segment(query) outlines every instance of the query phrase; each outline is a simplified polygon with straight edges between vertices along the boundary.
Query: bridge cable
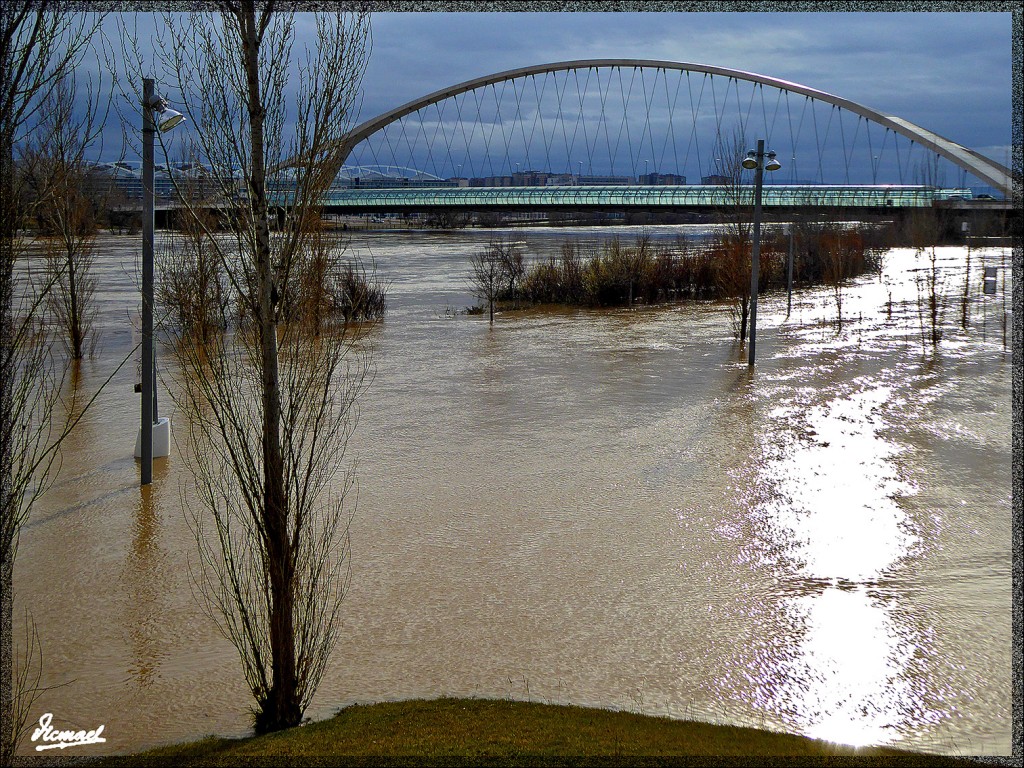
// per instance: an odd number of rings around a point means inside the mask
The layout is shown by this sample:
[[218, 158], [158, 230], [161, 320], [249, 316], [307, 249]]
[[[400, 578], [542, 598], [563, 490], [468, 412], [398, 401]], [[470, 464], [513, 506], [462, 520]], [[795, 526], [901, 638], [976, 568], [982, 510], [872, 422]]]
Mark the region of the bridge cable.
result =
[[[809, 96], [805, 96], [802, 105], [800, 120], [798, 124], [797, 136], [795, 142], [795, 146], [802, 149], [802, 145], [799, 144], [799, 138], [803, 131], [804, 123], [809, 105], [813, 114], [813, 101]], [[794, 166], [796, 167], [796, 162], [794, 162]]]
[[[623, 116], [618, 129], [615, 147], [615, 158], [618, 158], [621, 141], [624, 129], [627, 134], [627, 150], [630, 157], [632, 154], [632, 147], [628, 132], [628, 105], [629, 99], [623, 86], [622, 74], [621, 68], [617, 68], [619, 75], [619, 95], [622, 100], [623, 108]], [[634, 66], [630, 86], [630, 93], [632, 89], [633, 78], [635, 80], [635, 68]]]
[[[573, 72], [575, 87], [579, 109], [573, 131], [572, 146], [574, 148], [581, 124], [581, 122], [584, 126], [584, 131], [583, 142], [585, 148], [589, 154], [589, 145], [586, 134], [585, 127], [586, 122], [584, 118], [584, 104], [580, 89], [578, 70], [574, 69]], [[582, 176], [582, 164], [580, 164], [580, 176]], [[571, 176], [572, 171], [571, 166], [569, 170]], [[577, 179], [577, 185], [580, 180]]]
[[[455, 175], [453, 172], [451, 148], [444, 135], [450, 131], [440, 131], [443, 124], [440, 114], [440, 109], [437, 101], [434, 101], [434, 112], [437, 113], [437, 119], [434, 125], [434, 134], [430, 139], [430, 147], [431, 155], [433, 155], [433, 146], [438, 137], [437, 133], [440, 133], [441, 146], [444, 150], [439, 161], [435, 161], [434, 175], [444, 178], [449, 178]], [[445, 156], [447, 159], [447, 166], [445, 164]]]
[[779, 100], [781, 100], [782, 90], [777, 90], [778, 94], [776, 104], [771, 123], [769, 125], [767, 114], [767, 108], [764, 95], [764, 87], [759, 85], [759, 94], [761, 98], [762, 116], [765, 131], [766, 145], [769, 149], [774, 150], [774, 143], [773, 139], [774, 133], [775, 121], [777, 117]]
[[[387, 129], [391, 126], [385, 127], [384, 135], [385, 141], [391, 153], [391, 162], [396, 162], [396, 153], [394, 148], [391, 143], [391, 138]], [[386, 168], [390, 167], [390, 163], [386, 165], [380, 166]]]
[[421, 170], [436, 177], [440, 176], [436, 162], [433, 158], [432, 145], [432, 140], [428, 137], [424, 117], [425, 117], [424, 110], [420, 109], [415, 112], [419, 122], [419, 130], [417, 134], [416, 145], [417, 150], [419, 149], [420, 139], [422, 139], [426, 153], [424, 168], [421, 169], [418, 162], [411, 164], [412, 169], [419, 171]]
[[[491, 142], [495, 128], [496, 121], [492, 121], [490, 129], [488, 132], [483, 116], [482, 107], [483, 102], [486, 98], [487, 88], [484, 88], [478, 106], [478, 116], [481, 122], [481, 131], [484, 142], [485, 157], [487, 160], [490, 176], [500, 176], [502, 168], [499, 165], [498, 174], [494, 172], [493, 160], [491, 158]], [[490, 88], [497, 101], [497, 91], [494, 84], [490, 84]]]
[[495, 119], [501, 134], [502, 143], [504, 147], [504, 159], [501, 171], [504, 176], [504, 170], [507, 166], [509, 177], [512, 173], [512, 163], [510, 155], [510, 144], [506, 129], [506, 123], [501, 113], [501, 109], [506, 100], [505, 97], [506, 91], [511, 81], [503, 81], [500, 96], [495, 89], [496, 107]]
[[[398, 120], [399, 136], [396, 140], [396, 144], [400, 144], [403, 139], [411, 152], [412, 146], [409, 141], [405, 124], [405, 119]], [[393, 152], [391, 161], [395, 167], [399, 167], [400, 162], [397, 156], [397, 152]]]
[[474, 150], [474, 142], [476, 138], [478, 130], [483, 133], [481, 124], [479, 98], [477, 89], [467, 93], [467, 97], [472, 95], [472, 103], [475, 115], [469, 136], [467, 140], [467, 154], [474, 157], [474, 161], [473, 166], [475, 174], [479, 177], [486, 177], [487, 170], [486, 163], [487, 158], [485, 146], [484, 158], [479, 169], [476, 168], [475, 163], [477, 156]]
[[[643, 70], [641, 73], [641, 82], [643, 87], [643, 91], [645, 104], [645, 122], [644, 131], [646, 132], [650, 146], [651, 154], [651, 162], [656, 164], [654, 170], [657, 174], [657, 168], [653, 135], [651, 128], [651, 109], [657, 90], [657, 81], [658, 69], [655, 69], [654, 83], [652, 85], [650, 99], [647, 95], [646, 81]], [[643, 153], [643, 133], [642, 131], [640, 145], [640, 153]], [[649, 175], [650, 169], [645, 168]]]
[[472, 140], [476, 134], [477, 128], [479, 128], [481, 138], [484, 144], [484, 159], [481, 168], [481, 172], [489, 172], [490, 178], [494, 176], [492, 163], [489, 154], [489, 149], [486, 134], [486, 130], [484, 126], [482, 117], [480, 89], [474, 89], [470, 92], [472, 95], [476, 115], [473, 128], [469, 150], [472, 151]]
[[[899, 179], [901, 185], [904, 184], [904, 176], [902, 164], [902, 159], [900, 155], [899, 142], [900, 135], [893, 131], [893, 135], [894, 139], [893, 143], [894, 147], [894, 152], [896, 156]], [[908, 164], [909, 162], [909, 155], [908, 157]]]
[[[730, 77], [727, 82], [726, 100], [728, 97], [728, 90], [730, 85], [732, 85], [736, 96], [736, 105], [737, 117], [740, 127], [740, 135], [744, 145], [748, 145], [754, 138], [748, 138], [748, 129], [752, 107], [757, 90], [756, 83], [751, 89], [750, 98], [748, 102], [746, 114], [743, 113], [740, 99], [739, 84], [738, 78]], [[742, 150], [746, 150], [748, 146], [743, 146]]]
[[[593, 68], [589, 66], [586, 71], [587, 75], [581, 93], [578, 73], [578, 69], [574, 71], [576, 83], [577, 95], [580, 109], [579, 116], [579, 123], [582, 123], [584, 144], [586, 148], [587, 165], [588, 175], [593, 175], [593, 149], [590, 142], [588, 130], [588, 121], [584, 118], [585, 108], [585, 99], [584, 94], [588, 94], [591, 75]], [[577, 186], [581, 183], [577, 178]]]
[[[713, 106], [716, 118], [715, 144], [712, 151], [722, 155], [727, 155], [725, 141], [722, 135], [722, 124], [724, 117], [728, 95], [728, 82], [726, 88], [726, 95], [723, 101], [721, 112], [719, 111], [718, 104], [718, 96], [715, 86], [714, 75], [710, 75]], [[722, 157], [721, 161], [723, 165], [719, 172], [723, 173], [728, 162], [731, 166], [732, 160]]]
[[[563, 100], [565, 91], [568, 86], [568, 72], [566, 72], [563, 85], [560, 90], [557, 81], [559, 76], [553, 72], [553, 76], [555, 83], [556, 107], [556, 115], [557, 127], [561, 128], [563, 143], [566, 153], [566, 164], [569, 165], [569, 152], [570, 154], [569, 142], [563, 108]], [[552, 144], [555, 145], [555, 137], [557, 130], [553, 132]], [[550, 170], [554, 172], [554, 166]]]
[[427, 152], [426, 161], [426, 165], [430, 168], [430, 172], [433, 176], [444, 178], [443, 168], [439, 166], [433, 152], [433, 146], [436, 139], [437, 128], [435, 124], [433, 136], [428, 136], [425, 121], [427, 110], [422, 107], [417, 113], [420, 123], [420, 130], [423, 137]]
[[878, 158], [874, 153], [871, 132], [871, 123], [865, 117], [866, 131], [866, 137], [868, 146], [869, 160], [869, 164], [871, 169], [872, 179], [872, 184], [876, 186], [877, 182]]
[[822, 182], [824, 183], [824, 175], [823, 171], [824, 159], [826, 155], [827, 144], [832, 125], [833, 119], [839, 109], [836, 105], [831, 105], [829, 112], [829, 118], [826, 124], [822, 147], [819, 151], [819, 166], [821, 169]]
[[691, 147], [695, 147], [697, 155], [698, 175], [699, 178], [703, 176], [703, 170], [701, 167], [701, 155], [696, 131], [697, 121], [697, 116], [703, 97], [704, 85], [707, 78], [706, 74], [703, 75], [697, 105], [695, 106], [693, 102], [692, 84], [689, 71], [687, 71], [686, 76], [691, 113], [692, 118], [690, 138], [688, 142], [686, 154], [684, 160], [684, 166], [688, 166]]
[[495, 119], [501, 131], [502, 142], [505, 150], [502, 172], [507, 165], [509, 175], [511, 176], [512, 172], [512, 163], [510, 155], [510, 143], [505, 126], [505, 122], [501, 115], [501, 106], [505, 101], [505, 94], [508, 84], [515, 82], [506, 80], [502, 82], [502, 88], [500, 96], [495, 92], [496, 98], [496, 112]]
[[601, 119], [600, 123], [604, 128], [606, 139], [605, 143], [609, 158], [610, 170], [614, 165], [614, 161], [612, 157], [611, 146], [610, 133], [608, 129], [606, 106], [607, 98], [610, 91], [612, 76], [612, 72], [609, 72], [608, 84], [602, 92], [600, 88], [600, 73], [598, 70], [598, 84], [601, 95]]
[[846, 184], [850, 184], [850, 174], [849, 176], [850, 161], [846, 144], [845, 132], [842, 119], [842, 109], [840, 108], [838, 113], [839, 119], [838, 121], [839, 125], [840, 133], [841, 149], [845, 165], [845, 180]]
[[[521, 112], [521, 107], [523, 92], [525, 89], [526, 78], [523, 78], [523, 88], [517, 91], [515, 87], [515, 81], [513, 81], [513, 92], [516, 97], [516, 121], [519, 125], [524, 147], [524, 160], [525, 164], [524, 171], [530, 171], [529, 143], [525, 134], [525, 127]], [[513, 138], [514, 136], [514, 126], [513, 128]]]
[[476, 176], [475, 167], [472, 162], [472, 157], [469, 152], [470, 141], [466, 135], [465, 126], [465, 122], [462, 115], [461, 105], [459, 101], [459, 94], [452, 98], [454, 105], [455, 103], [460, 131], [465, 141], [466, 150], [462, 158], [463, 163], [459, 165], [460, 169], [464, 166], [469, 165], [467, 177], [472, 178]]
[[537, 105], [531, 129], [530, 136], [528, 140], [528, 146], [533, 146], [534, 135], [536, 134], [537, 127], [541, 117], [542, 105], [540, 99], [537, 95], [536, 74], [532, 74], [530, 77], [530, 81], [533, 88], [534, 94], [537, 99], [536, 103]]
[[503, 81], [500, 95], [496, 95], [496, 112], [495, 119], [500, 129], [502, 142], [504, 149], [504, 160], [502, 168], [503, 173], [506, 166], [510, 177], [512, 173], [512, 162], [510, 154], [510, 141], [507, 133], [505, 121], [501, 113], [501, 108], [505, 101], [505, 94], [508, 87], [512, 81]]
[[535, 95], [537, 98], [537, 112], [534, 123], [534, 129], [531, 133], [531, 144], [538, 122], [540, 126], [541, 137], [545, 155], [545, 164], [544, 169], [550, 168], [550, 153], [544, 125], [543, 112], [543, 95], [546, 91], [547, 85], [547, 73], [545, 73], [545, 78], [539, 95], [537, 92], [536, 76], [533, 77], [533, 86]]
[[[453, 137], [453, 132], [449, 130], [442, 130], [442, 138], [445, 143], [447, 159], [448, 159], [449, 171], [452, 176], [456, 176], [456, 165], [453, 158], [451, 149]], [[438, 121], [439, 131], [444, 124], [443, 110], [439, 104], [443, 103], [447, 105], [449, 100], [445, 99], [434, 104], [438, 117]]]
[[[419, 163], [416, 159], [416, 150], [419, 146], [419, 142], [420, 136], [423, 136], [424, 142], [426, 142], [425, 130], [423, 126], [422, 116], [417, 110], [416, 114], [419, 119], [419, 130], [416, 135], [415, 140], [415, 144], [410, 145], [410, 165], [415, 171], [420, 171]], [[405, 120], [403, 117], [403, 124]], [[429, 155], [429, 148], [428, 150], [428, 157]]]
[[824, 184], [822, 168], [822, 148], [817, 118], [816, 103], [812, 100], [812, 107], [811, 111], [814, 130], [815, 144], [817, 155], [818, 177], [817, 176], [818, 183]]
[[790, 91], [785, 91], [786, 101], [786, 105], [787, 125], [789, 130], [790, 146], [790, 175], [791, 183], [795, 183], [796, 179], [796, 145], [793, 134], [792, 113], [790, 102]]

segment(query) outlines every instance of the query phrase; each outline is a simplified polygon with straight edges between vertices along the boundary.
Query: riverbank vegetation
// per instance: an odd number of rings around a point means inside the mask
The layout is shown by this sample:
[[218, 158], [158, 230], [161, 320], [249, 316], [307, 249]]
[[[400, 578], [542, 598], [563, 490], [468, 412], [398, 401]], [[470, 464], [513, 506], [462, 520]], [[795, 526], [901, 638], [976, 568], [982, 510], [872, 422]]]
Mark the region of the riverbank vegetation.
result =
[[[728, 227], [709, 240], [698, 242], [679, 239], [673, 244], [657, 244], [645, 233], [629, 244], [616, 236], [602, 246], [587, 251], [576, 241], [564, 242], [560, 255], [530, 262], [519, 245], [510, 241], [492, 241], [474, 262], [487, 265], [486, 280], [477, 279], [483, 271], [473, 270], [477, 295], [506, 307], [542, 304], [559, 304], [590, 307], [616, 307], [686, 300], [736, 300], [739, 335], [745, 335], [750, 289], [751, 242], [749, 228]], [[795, 224], [790, 231], [770, 226], [762, 232], [758, 292], [787, 288], [789, 248], [793, 247], [793, 287], [828, 284], [835, 291], [840, 324], [842, 287], [852, 278], [881, 270], [883, 246], [881, 237], [871, 226], [824, 223]]]
[[234, 740], [214, 738], [158, 749], [135, 755], [98, 760], [97, 766], [196, 765], [335, 765], [346, 760], [362, 764], [478, 764], [499, 765], [576, 764], [581, 760], [595, 760], [622, 765], [649, 765], [651, 760], [685, 756], [725, 758], [821, 758], [832, 764], [856, 761], [857, 765], [954, 766], [971, 764], [965, 759], [917, 754], [886, 748], [855, 748], [799, 736], [756, 729], [647, 716], [636, 713], [516, 701], [444, 698], [349, 706], [330, 719], [259, 737]]

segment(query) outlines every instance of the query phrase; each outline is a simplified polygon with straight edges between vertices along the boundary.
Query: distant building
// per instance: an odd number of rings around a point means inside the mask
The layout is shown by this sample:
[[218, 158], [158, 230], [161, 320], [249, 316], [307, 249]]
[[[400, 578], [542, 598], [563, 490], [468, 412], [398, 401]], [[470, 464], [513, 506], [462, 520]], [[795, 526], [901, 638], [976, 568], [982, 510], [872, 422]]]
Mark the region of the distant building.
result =
[[466, 184], [459, 184], [459, 179], [447, 179], [396, 177], [377, 176], [355, 177], [337, 182], [334, 186], [340, 188], [383, 189], [406, 188], [424, 188], [447, 187], [466, 186]]
[[700, 182], [704, 185], [728, 185], [734, 183], [734, 179], [732, 177], [719, 174], [713, 174], [711, 175], [702, 177]]
[[638, 176], [638, 183], [644, 185], [686, 185], [686, 177], [681, 175], [675, 174], [650, 173]]
[[476, 177], [469, 179], [469, 187], [509, 187], [513, 186], [513, 176], [489, 176], [487, 177]]
[[[221, 192], [221, 186], [211, 167], [198, 164], [180, 163], [167, 166], [161, 164], [154, 167], [154, 197], [159, 200], [170, 200], [177, 197], [179, 189], [198, 198], [205, 198], [217, 195]], [[89, 170], [95, 186], [111, 183], [129, 199], [141, 199], [143, 195], [141, 164], [120, 161], [111, 163], [96, 163]]]
[[517, 172], [512, 175], [512, 186], [546, 186], [547, 180], [551, 174], [532, 170]]
[[630, 177], [622, 176], [581, 176], [578, 177], [578, 184], [581, 186], [604, 186], [629, 185], [633, 182]]

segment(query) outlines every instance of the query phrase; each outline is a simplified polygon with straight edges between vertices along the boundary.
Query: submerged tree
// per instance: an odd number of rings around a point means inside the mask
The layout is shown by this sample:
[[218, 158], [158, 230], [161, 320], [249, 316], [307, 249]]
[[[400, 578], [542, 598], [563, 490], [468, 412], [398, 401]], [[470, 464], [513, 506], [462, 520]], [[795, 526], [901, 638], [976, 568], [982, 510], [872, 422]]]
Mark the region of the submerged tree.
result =
[[489, 323], [494, 324], [495, 304], [503, 285], [508, 282], [505, 270], [505, 261], [502, 245], [496, 241], [492, 241], [485, 249], [472, 254], [470, 261], [470, 278], [471, 286], [477, 298], [486, 303], [489, 313]]
[[41, 121], [20, 149], [20, 173], [25, 187], [23, 197], [32, 220], [46, 241], [46, 278], [50, 285], [47, 303], [73, 360], [82, 359], [95, 314], [94, 297], [96, 284], [92, 272], [95, 255], [95, 241], [110, 182], [92, 170], [90, 156], [96, 151], [105, 118], [104, 102], [98, 90], [88, 89], [84, 113], [69, 116], [66, 105], [75, 103], [78, 88], [73, 72], [58, 79], [43, 105]]
[[712, 251], [715, 258], [714, 270], [717, 293], [722, 296], [732, 298], [737, 337], [741, 342], [745, 340], [751, 305], [750, 287], [752, 266], [752, 225], [747, 218], [747, 211], [753, 204], [753, 189], [743, 183], [742, 159], [746, 156], [747, 143], [740, 128], [736, 128], [729, 139], [720, 136], [715, 147], [717, 173], [726, 205], [720, 214], [724, 227], [712, 245]]
[[14, 170], [14, 148], [34, 126], [56, 82], [75, 68], [102, 19], [102, 14], [71, 13], [70, 4], [37, 0], [10, 0], [0, 4], [0, 227], [0, 764], [11, 764], [38, 689], [41, 662], [36, 633], [30, 625], [26, 629], [26, 645], [18, 650], [24, 663], [16, 669], [12, 621], [14, 565], [20, 534], [33, 504], [52, 477], [55, 453], [68, 428], [61, 430], [51, 421], [64, 369], [53, 355], [52, 340], [40, 325], [49, 284], [33, 287], [18, 279], [16, 266], [25, 253], [18, 231], [23, 220]]
[[[181, 90], [196, 141], [194, 155], [203, 157], [221, 198], [237, 206], [228, 233], [205, 241], [216, 252], [228, 297], [222, 323], [231, 332], [209, 334], [205, 342], [176, 344], [183, 379], [176, 398], [189, 423], [190, 463], [206, 511], [193, 519], [200, 553], [198, 583], [220, 627], [239, 652], [246, 680], [256, 701], [255, 726], [260, 733], [299, 725], [337, 639], [338, 613], [346, 582], [350, 477], [336, 478], [354, 422], [354, 400], [367, 380], [368, 360], [353, 347], [353, 322], [325, 322], [296, 277], [316, 247], [321, 216], [320, 201], [340, 165], [341, 138], [350, 126], [368, 53], [369, 19], [366, 13], [325, 12], [313, 15], [317, 44], [296, 58], [292, 53], [299, 19], [272, 3], [224, 2], [217, 14], [197, 13], [163, 19], [167, 35], [159, 57]], [[185, 205], [197, 226], [206, 227], [195, 206]]]

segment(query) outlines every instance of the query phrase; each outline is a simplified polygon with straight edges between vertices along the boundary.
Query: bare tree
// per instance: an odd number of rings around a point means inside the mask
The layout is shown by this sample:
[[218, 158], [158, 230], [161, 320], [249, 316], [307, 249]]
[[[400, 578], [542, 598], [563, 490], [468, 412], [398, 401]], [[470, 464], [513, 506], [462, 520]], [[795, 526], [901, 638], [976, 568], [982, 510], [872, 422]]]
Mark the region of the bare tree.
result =
[[[214, 240], [218, 226], [216, 215], [199, 200], [189, 197], [192, 211], [178, 218], [178, 230], [175, 237], [169, 238], [161, 254], [160, 282], [158, 292], [164, 315], [172, 333], [186, 343], [209, 344], [215, 335], [223, 333], [227, 326], [225, 318], [229, 310], [229, 296], [226, 274]], [[183, 195], [188, 196], [190, 191], [184, 188]]]
[[863, 271], [865, 245], [861, 233], [854, 229], [844, 230], [837, 227], [832, 227], [820, 233], [819, 248], [821, 256], [822, 279], [832, 289], [837, 311], [837, 329], [841, 331], [842, 327], [843, 288], [849, 280]]
[[21, 651], [25, 664], [15, 671], [12, 639], [13, 573], [19, 535], [39, 494], [47, 487], [59, 443], [69, 428], [54, 433], [51, 417], [58, 396], [61, 367], [55, 366], [50, 339], [39, 325], [48, 286], [43, 284], [41, 294], [32, 295], [30, 286], [18, 278], [16, 266], [23, 254], [23, 242], [17, 235], [23, 219], [16, 202], [22, 197], [15, 184], [14, 147], [33, 126], [55, 84], [76, 66], [103, 18], [102, 14], [71, 13], [71, 3], [22, 0], [10, 0], [0, 5], [0, 224], [0, 764], [10, 764], [25, 728], [31, 704], [38, 692], [40, 658], [35, 630], [27, 630], [27, 644]]
[[494, 241], [492, 246], [497, 252], [500, 263], [503, 282], [502, 293], [518, 307], [521, 290], [521, 285], [526, 273], [526, 269], [523, 254], [521, 247], [510, 239]]
[[484, 250], [474, 253], [470, 260], [470, 282], [476, 296], [488, 306], [490, 324], [494, 323], [495, 303], [505, 278], [501, 246], [496, 242], [491, 242]]
[[[248, 2], [221, 2], [220, 12], [165, 16], [161, 60], [191, 116], [196, 154], [204, 158], [224, 200], [237, 199], [239, 209], [226, 237], [210, 237], [238, 315], [230, 334], [213, 334], [206, 344], [176, 344], [182, 374], [178, 402], [188, 421], [193, 450], [189, 459], [207, 515], [194, 518], [200, 557], [196, 576], [214, 617], [239, 652], [245, 677], [255, 700], [254, 725], [260, 733], [298, 725], [320, 679], [337, 638], [338, 613], [345, 586], [350, 476], [334, 482], [354, 423], [354, 401], [367, 379], [369, 361], [353, 353], [351, 322], [321, 324], [319, 334], [310, 331], [312, 308], [298, 295], [296, 275], [313, 247], [321, 216], [320, 201], [339, 165], [340, 140], [352, 122], [369, 43], [369, 14], [337, 12], [315, 14], [317, 45], [294, 58], [295, 16], [271, 3]], [[295, 74], [298, 94], [292, 99], [287, 82]], [[202, 226], [197, 209], [186, 202], [185, 209]]]
[[750, 306], [750, 289], [752, 262], [751, 250], [752, 246], [751, 233], [752, 226], [747, 217], [747, 207], [753, 205], [753, 190], [743, 183], [742, 161], [746, 154], [747, 144], [741, 130], [737, 128], [729, 139], [719, 137], [715, 146], [715, 168], [717, 174], [723, 182], [722, 189], [726, 205], [721, 214], [724, 230], [713, 245], [715, 260], [714, 268], [716, 287], [719, 294], [734, 299], [733, 314], [739, 316], [737, 335], [741, 343], [746, 337]]
[[945, 292], [945, 275], [940, 265], [936, 249], [934, 245], [927, 248], [918, 248], [918, 256], [927, 253], [927, 267], [917, 269], [916, 282], [918, 293], [918, 311], [921, 329], [922, 343], [925, 348], [929, 342], [933, 350], [937, 349], [943, 335], [943, 325], [947, 303]]
[[100, 91], [89, 88], [83, 113], [69, 115], [65, 105], [75, 104], [77, 91], [74, 73], [59, 78], [45, 100], [41, 119], [32, 134], [19, 149], [20, 169], [26, 189], [22, 199], [28, 203], [35, 225], [47, 239], [47, 275], [52, 284], [48, 304], [73, 359], [81, 359], [84, 354], [86, 337], [90, 334], [95, 313], [94, 301], [95, 281], [91, 273], [95, 255], [95, 241], [107, 191], [113, 186], [110, 179], [92, 170], [90, 155], [95, 154], [107, 111]]

